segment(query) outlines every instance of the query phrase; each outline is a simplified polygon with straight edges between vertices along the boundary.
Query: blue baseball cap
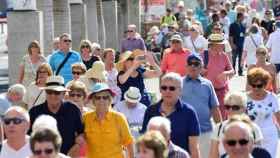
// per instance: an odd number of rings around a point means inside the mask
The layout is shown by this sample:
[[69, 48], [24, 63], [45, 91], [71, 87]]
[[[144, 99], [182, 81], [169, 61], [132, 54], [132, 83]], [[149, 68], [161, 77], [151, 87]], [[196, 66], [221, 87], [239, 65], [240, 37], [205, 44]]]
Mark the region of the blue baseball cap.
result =
[[203, 62], [201, 56], [197, 54], [192, 54], [190, 55], [189, 55], [187, 59], [187, 63], [191, 62], [193, 60], [199, 61], [201, 64]]

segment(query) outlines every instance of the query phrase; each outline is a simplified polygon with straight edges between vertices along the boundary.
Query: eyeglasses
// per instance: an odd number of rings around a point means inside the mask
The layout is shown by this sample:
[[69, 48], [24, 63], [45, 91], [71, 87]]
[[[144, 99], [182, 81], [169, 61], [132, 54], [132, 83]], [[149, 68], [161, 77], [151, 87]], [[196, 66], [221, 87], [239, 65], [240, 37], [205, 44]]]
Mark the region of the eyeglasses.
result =
[[264, 85], [262, 84], [250, 84], [252, 88], [259, 88], [257, 89], [263, 88]]
[[201, 63], [200, 65], [200, 62], [188, 62], [188, 66], [190, 66], [196, 68], [200, 67]]
[[81, 75], [82, 73], [83, 72], [73, 71], [72, 70], [72, 74], [75, 75]]
[[238, 105], [225, 105], [225, 109], [227, 110], [238, 111], [242, 108]]
[[110, 96], [106, 95], [108, 96], [94, 96], [94, 99], [97, 100], [101, 100], [101, 99], [105, 100], [109, 100]]
[[174, 40], [172, 41], [170, 42], [175, 44], [176, 43], [180, 43], [182, 42], [178, 40]]
[[80, 47], [83, 49], [84, 48], [90, 48], [90, 46], [88, 45], [84, 45]]
[[62, 41], [66, 42], [64, 43], [69, 42], [69, 43], [73, 41], [69, 39], [66, 39]]
[[47, 149], [41, 150], [34, 150], [34, 155], [41, 155], [43, 152], [47, 155], [49, 155], [53, 153], [54, 151], [54, 149], [48, 148]]
[[133, 61], [135, 59], [132, 57], [130, 57], [126, 60], [129, 61]]
[[227, 145], [233, 147], [234, 145], [235, 147], [238, 142], [240, 144], [238, 145], [244, 146], [248, 144], [249, 142], [249, 140], [245, 139], [240, 139], [238, 140], [227, 140], [225, 141]]
[[38, 73], [48, 73], [48, 71], [38, 71]]
[[75, 97], [75, 96], [80, 98], [80, 97], [84, 96], [82, 94], [78, 93], [69, 93], [70, 98], [71, 97]]
[[132, 30], [127, 30], [127, 32], [135, 32]]
[[48, 90], [46, 90], [46, 92], [48, 95], [52, 95], [52, 94], [56, 95], [60, 95], [62, 93], [58, 91]]
[[20, 124], [26, 120], [21, 118], [15, 117], [11, 118], [4, 118], [3, 121], [5, 125], [9, 125], [12, 121], [13, 123], [13, 124], [17, 125]]
[[170, 91], [175, 91], [176, 89], [176, 87], [174, 86], [161, 86], [161, 88], [160, 86], [161, 90], [166, 91], [168, 89]]

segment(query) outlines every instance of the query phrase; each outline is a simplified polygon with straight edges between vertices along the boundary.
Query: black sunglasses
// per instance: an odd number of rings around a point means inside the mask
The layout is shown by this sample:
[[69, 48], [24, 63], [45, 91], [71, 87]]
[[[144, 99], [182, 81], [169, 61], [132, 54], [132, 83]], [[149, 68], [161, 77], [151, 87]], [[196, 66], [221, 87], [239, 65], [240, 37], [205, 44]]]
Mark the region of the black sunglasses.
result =
[[26, 120], [21, 118], [15, 117], [11, 118], [4, 118], [3, 121], [5, 125], [9, 125], [12, 121], [13, 123], [13, 124], [17, 125], [20, 124]]
[[85, 45], [81, 46], [81, 48], [90, 48], [90, 46], [88, 45]]
[[188, 62], [188, 66], [195, 67], [195, 68], [200, 67], [201, 63], [200, 65], [200, 62]]
[[166, 91], [168, 89], [170, 91], [175, 91], [176, 89], [176, 87], [174, 86], [161, 86], [161, 88], [160, 86], [161, 90]]
[[69, 43], [73, 41], [69, 39], [68, 40], [66, 39], [62, 41], [66, 42], [64, 43], [69, 42]]
[[70, 98], [71, 97], [75, 97], [75, 96], [79, 97], [79, 98], [83, 96], [82, 94], [76, 93], [77, 94], [73, 93], [69, 93]]
[[239, 145], [243, 146], [248, 144], [249, 142], [249, 140], [247, 139], [240, 139], [238, 140], [227, 140], [225, 141], [227, 145], [233, 147], [234, 145], [235, 147], [238, 142], [239, 144]]
[[225, 105], [225, 109], [227, 110], [238, 111], [242, 108], [238, 105]]
[[47, 155], [49, 155], [53, 153], [54, 151], [55, 150], [50, 148], [48, 149], [49, 148], [42, 150], [34, 150], [34, 155], [41, 155], [43, 152]]
[[72, 70], [72, 74], [75, 75], [76, 74], [77, 75], [81, 75], [82, 73], [83, 72], [73, 71]]
[[109, 100], [110, 96], [106, 95], [108, 96], [94, 96], [94, 99], [99, 100], [103, 99], [104, 100]]
[[52, 95], [52, 94], [56, 95], [60, 95], [62, 93], [58, 91], [48, 90], [46, 90], [46, 92], [48, 95]]
[[133, 61], [135, 59], [133, 57], [129, 57], [128, 59], [127, 57], [127, 61]]
[[264, 85], [262, 84], [250, 84], [252, 88], [259, 88], [257, 89], [263, 88]]
[[135, 32], [132, 30], [128, 30], [125, 32]]

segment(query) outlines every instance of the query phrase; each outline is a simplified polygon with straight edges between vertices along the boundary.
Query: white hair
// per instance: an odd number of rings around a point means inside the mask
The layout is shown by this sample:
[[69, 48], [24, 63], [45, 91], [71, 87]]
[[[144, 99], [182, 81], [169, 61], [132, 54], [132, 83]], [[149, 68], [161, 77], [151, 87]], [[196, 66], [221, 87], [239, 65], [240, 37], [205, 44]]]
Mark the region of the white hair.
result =
[[[235, 122], [231, 122], [226, 125], [224, 129], [224, 133], [225, 133], [229, 131], [229, 129], [234, 128], [232, 127], [237, 127], [241, 130], [245, 132], [246, 132], [247, 135], [250, 140], [251, 141], [253, 142], [254, 141], [253, 130], [249, 125], [244, 122], [240, 121], [233, 121]], [[226, 135], [224, 134], [223, 136], [223, 140], [225, 139]]]
[[21, 96], [25, 96], [24, 95], [26, 91], [26, 88], [21, 84], [15, 84], [13, 85], [8, 89], [8, 93], [17, 93], [21, 95]]
[[21, 114], [27, 122], [30, 122], [30, 118], [29, 114], [27, 110], [17, 105], [13, 105], [13, 106], [7, 109], [4, 115], [4, 118], [9, 112], [14, 111], [15, 111]]
[[161, 81], [168, 80], [177, 81], [180, 85], [181, 90], [183, 87], [183, 79], [178, 73], [172, 72], [168, 72], [170, 73], [166, 73], [161, 79]]
[[151, 126], [163, 127], [164, 129], [167, 133], [168, 134], [170, 135], [171, 133], [171, 124], [170, 120], [167, 119], [167, 118], [160, 116], [155, 116], [157, 117], [152, 117], [149, 121], [147, 127], [148, 130], [150, 127]]
[[40, 115], [34, 122], [33, 127], [32, 125], [32, 130], [33, 132], [43, 128], [47, 128], [53, 130], [58, 131], [57, 124], [56, 118], [55, 120], [52, 116], [48, 115]]

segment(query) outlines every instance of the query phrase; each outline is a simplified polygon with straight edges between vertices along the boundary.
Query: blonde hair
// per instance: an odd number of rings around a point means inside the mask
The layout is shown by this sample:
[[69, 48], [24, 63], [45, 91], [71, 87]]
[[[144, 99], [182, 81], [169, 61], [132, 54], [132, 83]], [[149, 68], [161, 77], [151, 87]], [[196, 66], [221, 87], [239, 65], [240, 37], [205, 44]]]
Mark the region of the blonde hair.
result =
[[80, 42], [80, 46], [79, 49], [80, 47], [80, 52], [82, 52], [82, 47], [88, 45], [89, 47], [89, 51], [92, 52], [92, 45], [90, 41], [88, 40], [83, 40]]
[[30, 56], [32, 53], [31, 48], [35, 46], [35, 47], [39, 49], [39, 54], [41, 54], [41, 48], [39, 42], [36, 40], [35, 40], [31, 42], [28, 47], [28, 52]]
[[227, 105], [238, 105], [244, 107], [246, 107], [246, 97], [244, 93], [235, 91], [233, 92], [231, 92], [231, 91], [227, 93], [224, 99], [224, 104]]

